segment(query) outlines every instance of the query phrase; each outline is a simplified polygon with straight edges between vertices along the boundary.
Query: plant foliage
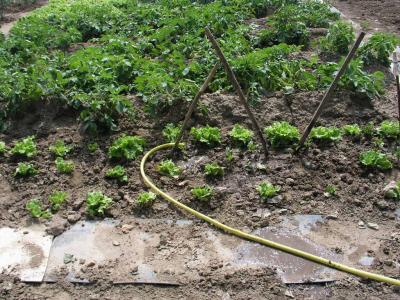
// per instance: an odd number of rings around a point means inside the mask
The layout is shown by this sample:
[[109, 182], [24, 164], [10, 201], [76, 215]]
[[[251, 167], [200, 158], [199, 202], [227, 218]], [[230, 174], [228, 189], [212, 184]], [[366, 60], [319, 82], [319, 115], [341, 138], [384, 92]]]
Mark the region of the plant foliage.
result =
[[298, 128], [291, 125], [285, 121], [275, 122], [270, 126], [266, 127], [264, 131], [265, 131], [267, 138], [273, 147], [279, 148], [280, 147], [286, 147], [291, 146], [297, 143], [300, 139], [300, 134]]
[[126, 171], [124, 167], [120, 165], [118, 165], [113, 168], [107, 171], [106, 174], [106, 178], [116, 179], [117, 180], [122, 183], [126, 183], [128, 181], [128, 177], [126, 173]]
[[363, 166], [370, 168], [376, 168], [382, 170], [388, 170], [393, 168], [393, 164], [392, 163], [387, 156], [387, 155], [379, 151], [374, 150], [371, 150], [363, 152], [360, 155], [360, 161]]
[[88, 192], [86, 202], [87, 206], [87, 210], [90, 216], [104, 216], [106, 210], [110, 207], [112, 203], [112, 199], [106, 196], [101, 192]]
[[24, 157], [29, 158], [36, 156], [37, 152], [37, 147], [35, 142], [35, 138], [34, 136], [30, 136], [25, 138], [20, 141], [18, 141], [10, 151], [12, 155]]
[[157, 169], [160, 174], [171, 177], [176, 177], [180, 175], [182, 171], [179, 167], [175, 165], [175, 163], [171, 160], [167, 159], [169, 160], [164, 160], [158, 165]]
[[272, 184], [268, 182], [263, 182], [265, 183], [261, 183], [257, 188], [257, 192], [258, 191], [262, 199], [266, 200], [271, 198], [277, 195], [281, 188], [273, 186]]
[[213, 194], [213, 190], [211, 186], [205, 185], [206, 186], [196, 187], [191, 190], [192, 195], [194, 198], [194, 199], [202, 201], [209, 201], [211, 198]]
[[144, 148], [146, 144], [145, 140], [139, 136], [129, 136], [123, 135], [113, 142], [110, 148], [109, 147], [108, 155], [110, 158], [119, 159], [133, 160], [144, 151]]
[[220, 129], [216, 127], [212, 127], [208, 125], [207, 126], [198, 128], [193, 127], [191, 130], [191, 134], [196, 142], [203, 143], [201, 144], [206, 144], [207, 146], [211, 146], [216, 145], [221, 143], [221, 134]]

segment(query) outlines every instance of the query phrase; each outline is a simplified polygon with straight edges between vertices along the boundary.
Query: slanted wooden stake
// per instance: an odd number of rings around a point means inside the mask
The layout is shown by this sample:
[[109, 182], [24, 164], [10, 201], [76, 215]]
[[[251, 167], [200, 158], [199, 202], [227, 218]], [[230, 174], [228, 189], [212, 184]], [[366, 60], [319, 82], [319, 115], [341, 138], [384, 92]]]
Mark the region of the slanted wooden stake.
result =
[[260, 127], [255, 117], [251, 111], [245, 96], [241, 88], [233, 71], [223, 53], [218, 43], [209, 29], [206, 26], [205, 31], [207, 37], [210, 41], [215, 51], [221, 62], [224, 67], [228, 77], [236, 91], [239, 97], [239, 98], [252, 122], [254, 130], [257, 132], [265, 154], [266, 159], [268, 155], [267, 145]]
[[366, 33], [361, 32], [351, 50], [347, 56], [343, 64], [339, 70], [332, 83], [326, 92], [313, 116], [311, 121], [307, 127], [299, 143], [299, 148], [298, 146], [297, 151], [303, 146], [312, 129], [315, 125], [317, 121], [320, 116], [325, 105], [331, 98], [334, 92], [341, 77], [345, 71], [350, 62], [354, 56], [364, 37]]
[[178, 148], [180, 142], [188, 125], [191, 116], [200, 98], [204, 93], [213, 79], [216, 73], [219, 66], [219, 63], [218, 63], [214, 65], [214, 66], [198, 92], [195, 96], [185, 116], [185, 118], [180, 132], [176, 140], [175, 145], [175, 149]]

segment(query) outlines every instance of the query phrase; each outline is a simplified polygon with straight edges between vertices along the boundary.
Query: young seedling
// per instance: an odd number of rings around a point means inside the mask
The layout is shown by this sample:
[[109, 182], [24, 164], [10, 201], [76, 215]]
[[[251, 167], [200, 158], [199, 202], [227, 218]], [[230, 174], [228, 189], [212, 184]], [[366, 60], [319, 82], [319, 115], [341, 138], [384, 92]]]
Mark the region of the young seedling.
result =
[[220, 166], [216, 163], [208, 163], [210, 164], [206, 164], [204, 169], [205, 175], [212, 178], [221, 177], [224, 175], [224, 168]]
[[33, 176], [37, 174], [38, 172], [37, 170], [32, 164], [20, 162], [17, 167], [14, 174], [15, 177], [24, 177]]
[[196, 142], [200, 143], [205, 144], [208, 146], [213, 146], [221, 143], [221, 134], [220, 129], [216, 127], [212, 127], [208, 125], [206, 127], [194, 128], [194, 126], [191, 130], [191, 134]]
[[327, 127], [319, 126], [321, 127], [317, 127], [313, 128], [310, 134], [310, 138], [315, 141], [320, 142], [327, 143], [332, 142], [336, 142], [340, 140], [341, 140], [341, 130], [335, 127]]
[[375, 134], [374, 124], [371, 122], [368, 123], [368, 124], [363, 127], [362, 128], [362, 132], [364, 135], [366, 137], [370, 138], [374, 136]]
[[120, 165], [118, 165], [113, 168], [107, 171], [106, 174], [106, 178], [116, 179], [117, 180], [122, 183], [126, 183], [128, 181], [128, 177], [126, 173], [126, 171], [124, 167]]
[[33, 199], [26, 203], [26, 208], [30, 213], [32, 217], [37, 218], [43, 218], [48, 219], [51, 217], [51, 213], [48, 211], [42, 209], [42, 206], [39, 200], [37, 199]]
[[390, 121], [386, 120], [381, 123], [379, 128], [378, 129], [378, 133], [383, 137], [390, 139], [395, 139], [400, 136], [400, 125], [398, 121]]
[[65, 145], [64, 141], [60, 140], [57, 140], [54, 144], [49, 147], [50, 152], [54, 154], [57, 157], [64, 157], [69, 153], [70, 153], [73, 148], [74, 147]]
[[182, 127], [180, 125], [176, 125], [172, 123], [170, 123], [166, 125], [163, 130], [162, 133], [167, 142], [171, 143], [176, 142], [176, 140], [180, 132]]
[[235, 143], [241, 146], [247, 147], [252, 140], [252, 139], [254, 135], [253, 131], [250, 130], [244, 127], [239, 124], [235, 124], [233, 128], [230, 132], [229, 135]]
[[382, 170], [388, 170], [393, 168], [392, 162], [389, 159], [386, 154], [382, 153], [383, 152], [373, 150], [369, 150], [361, 153], [359, 158], [362, 165], [369, 168], [376, 168]]
[[157, 170], [160, 174], [171, 177], [177, 177], [181, 174], [182, 170], [177, 166], [175, 164], [172, 160], [164, 160], [157, 166]]
[[6, 146], [5, 142], [1, 141], [0, 142], [0, 155], [3, 155], [6, 151]]
[[96, 143], [89, 143], [87, 146], [87, 148], [91, 154], [94, 154], [99, 148], [99, 147], [98, 143], [94, 142]]
[[328, 185], [325, 190], [325, 191], [324, 195], [327, 197], [332, 196], [336, 196], [336, 191], [337, 193], [336, 187], [332, 185]]
[[351, 124], [343, 126], [343, 133], [348, 136], [355, 138], [359, 138], [361, 136], [362, 132], [362, 131], [358, 124]]
[[70, 174], [74, 171], [75, 167], [74, 163], [71, 161], [67, 161], [65, 160], [61, 157], [57, 157], [55, 161], [57, 171], [62, 174]]
[[51, 204], [51, 209], [53, 212], [57, 212], [60, 208], [61, 206], [66, 200], [68, 196], [68, 193], [60, 191], [56, 191], [49, 196], [49, 200]]
[[110, 206], [112, 203], [112, 199], [106, 196], [101, 192], [89, 192], [87, 195], [87, 210], [90, 216], [104, 216], [105, 212]]
[[37, 153], [37, 149], [34, 136], [29, 136], [20, 141], [18, 141], [10, 151], [11, 155], [29, 158], [30, 158], [34, 157]]
[[152, 205], [152, 204], [155, 200], [157, 196], [153, 192], [149, 191], [151, 192], [143, 192], [138, 195], [137, 202], [139, 206], [143, 207], [147, 207]]
[[300, 138], [300, 134], [298, 128], [291, 125], [285, 121], [280, 122], [275, 122], [270, 126], [265, 128], [264, 130], [266, 134], [269, 141], [274, 148], [282, 148], [292, 146], [299, 142]]
[[261, 183], [257, 188], [257, 192], [258, 191], [260, 195], [263, 200], [267, 200], [277, 195], [277, 194], [280, 190], [280, 188], [278, 187], [273, 186], [272, 184], [268, 182], [263, 182], [265, 183]]
[[205, 202], [210, 200], [213, 194], [213, 190], [211, 186], [206, 185], [201, 187], [196, 187], [191, 190], [192, 195], [196, 200], [205, 201]]
[[146, 144], [145, 140], [139, 136], [126, 136], [124, 135], [117, 139], [113, 143], [109, 149], [108, 154], [110, 158], [119, 159], [133, 160], [144, 151], [144, 148]]
[[227, 148], [225, 153], [225, 157], [228, 162], [230, 162], [234, 160], [234, 157], [232, 149], [228, 148]]

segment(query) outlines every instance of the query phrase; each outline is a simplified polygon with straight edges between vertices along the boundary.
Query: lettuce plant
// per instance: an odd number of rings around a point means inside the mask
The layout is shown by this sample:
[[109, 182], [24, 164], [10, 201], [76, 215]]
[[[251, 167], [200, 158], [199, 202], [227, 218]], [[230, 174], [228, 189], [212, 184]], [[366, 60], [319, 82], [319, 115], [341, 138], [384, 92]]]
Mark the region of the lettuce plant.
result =
[[175, 142], [180, 132], [182, 127], [180, 125], [176, 125], [172, 123], [170, 123], [166, 125], [163, 130], [162, 133], [167, 142], [171, 143]]
[[379, 151], [374, 150], [370, 150], [361, 153], [359, 158], [361, 163], [364, 167], [372, 168], [376, 168], [382, 170], [388, 170], [393, 168], [393, 164], [392, 163], [387, 156], [387, 155]]
[[342, 139], [341, 134], [341, 130], [335, 127], [325, 127], [321, 126], [319, 127], [314, 127], [311, 132], [310, 134], [310, 138], [315, 141], [324, 142], [336, 142]]
[[270, 126], [265, 128], [264, 130], [266, 134], [268, 140], [274, 148], [286, 147], [291, 146], [297, 143], [300, 139], [300, 134], [298, 128], [291, 125], [285, 121], [280, 122], [275, 122]]
[[33, 199], [26, 203], [26, 208], [30, 213], [32, 217], [37, 218], [43, 218], [48, 219], [51, 217], [51, 213], [49, 211], [45, 210], [43, 210], [41, 202], [40, 203], [39, 199]]
[[157, 196], [153, 192], [149, 191], [151, 192], [143, 192], [138, 195], [137, 202], [139, 206], [146, 207], [151, 205], [155, 200]]
[[280, 190], [280, 188], [278, 187], [273, 186], [272, 184], [268, 182], [263, 182], [265, 183], [261, 183], [257, 188], [257, 192], [258, 191], [262, 199], [266, 200], [271, 198], [277, 195], [277, 194]]
[[254, 135], [254, 133], [250, 130], [244, 127], [239, 124], [235, 124], [232, 130], [230, 131], [229, 135], [235, 143], [240, 144], [238, 145], [246, 146], [251, 142]]
[[75, 167], [74, 163], [71, 161], [67, 161], [65, 160], [61, 157], [57, 157], [55, 161], [57, 171], [62, 174], [70, 174], [74, 171]]
[[111, 147], [109, 148], [108, 155], [110, 158], [119, 159], [123, 158], [129, 160], [133, 160], [144, 151], [144, 147], [146, 144], [145, 140], [139, 136], [124, 136], [126, 135], [120, 137], [112, 143]]
[[206, 164], [204, 168], [204, 173], [205, 171], [206, 176], [213, 177], [222, 177], [224, 174], [224, 168], [220, 166], [216, 163], [208, 163], [210, 164]]
[[49, 200], [51, 204], [51, 209], [53, 212], [57, 212], [60, 208], [61, 206], [66, 200], [68, 196], [68, 193], [60, 191], [56, 191], [49, 196]]
[[35, 138], [34, 136], [30, 136], [25, 138], [20, 141], [18, 141], [10, 151], [12, 155], [24, 157], [29, 158], [36, 156], [37, 152], [37, 147], [35, 142]]
[[49, 147], [50, 152], [51, 152], [57, 157], [64, 157], [69, 153], [70, 153], [73, 148], [74, 147], [65, 145], [64, 141], [60, 140], [57, 140], [54, 144]]
[[33, 176], [37, 174], [38, 173], [37, 169], [33, 166], [34, 165], [29, 163], [19, 162], [14, 174], [15, 177], [24, 177]]
[[202, 201], [209, 201], [211, 198], [213, 194], [213, 190], [211, 186], [205, 185], [206, 186], [196, 187], [191, 190], [192, 196], [193, 194], [194, 199]]
[[221, 134], [220, 129], [216, 127], [212, 127], [208, 125], [207, 126], [198, 128], [194, 128], [194, 126], [191, 130], [191, 134], [196, 142], [203, 143], [201, 144], [206, 144], [207, 146], [211, 146], [216, 145], [221, 143]]
[[400, 135], [400, 125], [398, 121], [392, 121], [386, 120], [381, 123], [379, 129], [378, 127], [378, 132], [381, 136], [392, 139], [398, 138]]
[[120, 165], [118, 165], [113, 168], [107, 171], [106, 174], [106, 178], [116, 179], [117, 180], [122, 183], [124, 183], [128, 181], [128, 177], [126, 173], [126, 171], [124, 167]]
[[104, 216], [105, 213], [112, 203], [112, 199], [106, 196], [101, 192], [88, 192], [86, 202], [87, 206], [87, 210], [90, 216]]
[[171, 177], [176, 177], [180, 175], [182, 171], [179, 167], [175, 165], [175, 163], [171, 160], [164, 160], [162, 161], [161, 161], [157, 168], [157, 170], [160, 174]]

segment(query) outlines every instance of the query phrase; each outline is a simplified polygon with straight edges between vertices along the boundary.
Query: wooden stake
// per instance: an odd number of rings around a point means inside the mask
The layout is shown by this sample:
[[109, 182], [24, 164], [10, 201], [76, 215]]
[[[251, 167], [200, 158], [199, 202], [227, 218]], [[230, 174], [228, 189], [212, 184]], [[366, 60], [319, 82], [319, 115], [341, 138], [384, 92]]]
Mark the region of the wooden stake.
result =
[[326, 92], [313, 116], [311, 121], [307, 127], [299, 143], [299, 148], [298, 146], [297, 151], [303, 146], [312, 129], [315, 125], [317, 121], [320, 116], [325, 105], [331, 98], [334, 92], [341, 77], [345, 71], [350, 62], [354, 56], [362, 41], [366, 33], [361, 32], [351, 50], [347, 56], [343, 64], [339, 70], [332, 83]]
[[240, 100], [252, 122], [254, 130], [257, 132], [265, 154], [265, 159], [268, 155], [267, 145], [260, 127], [256, 119], [251, 111], [245, 96], [241, 88], [233, 71], [223, 53], [218, 43], [209, 29], [206, 26], [205, 31], [207, 37], [210, 41], [215, 51], [221, 62], [224, 67], [228, 77], [235, 89], [238, 95]]
[[204, 93], [208, 87], [210, 82], [212, 81], [216, 73], [219, 66], [219, 63], [218, 63], [214, 65], [214, 66], [198, 92], [195, 96], [185, 116], [185, 118], [180, 132], [176, 140], [175, 145], [175, 149], [177, 149], [187, 127], [191, 116], [200, 98]]

